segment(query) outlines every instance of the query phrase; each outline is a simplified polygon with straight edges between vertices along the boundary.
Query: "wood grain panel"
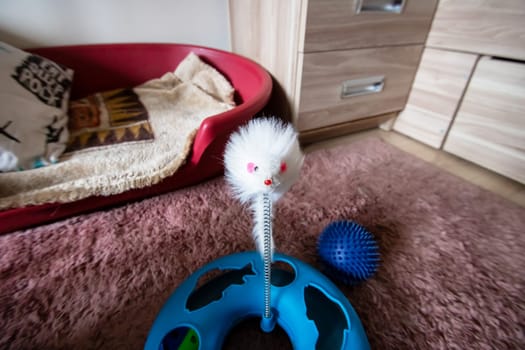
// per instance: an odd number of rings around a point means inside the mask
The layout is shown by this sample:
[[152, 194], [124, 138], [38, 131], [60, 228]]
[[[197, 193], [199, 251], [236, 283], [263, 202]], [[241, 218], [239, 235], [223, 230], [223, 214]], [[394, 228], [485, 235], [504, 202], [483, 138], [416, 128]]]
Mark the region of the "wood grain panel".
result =
[[[297, 126], [300, 131], [310, 130], [376, 115], [398, 111], [404, 108], [417, 67], [422, 50], [422, 45], [378, 48], [303, 54], [303, 72]], [[341, 83], [346, 80], [364, 78], [379, 75], [385, 75], [385, 84], [383, 92], [341, 99]]]
[[440, 0], [428, 38], [427, 46], [478, 53], [524, 60], [525, 56], [525, 0]]
[[523, 183], [525, 183], [525, 103], [525, 64], [483, 58], [478, 64], [444, 146], [445, 150]]
[[230, 28], [230, 39], [233, 52], [249, 57], [263, 66], [273, 75], [286, 94], [291, 104], [294, 98], [297, 70], [297, 52], [302, 35], [300, 28], [303, 8], [301, 0], [229, 0]]
[[318, 129], [306, 131], [299, 134], [299, 140], [301, 145], [305, 145], [324, 140], [337, 137], [344, 135], [378, 127], [382, 123], [386, 122], [386, 121], [395, 117], [396, 113], [387, 113], [387, 114], [371, 117], [361, 119], [346, 123], [334, 125]]
[[443, 141], [458, 107], [477, 59], [476, 55], [426, 48], [423, 53], [417, 73], [405, 108], [399, 115], [394, 125], [394, 130], [436, 148], [441, 148]]
[[357, 0], [309, 0], [307, 9], [304, 48], [304, 52], [312, 52], [393, 45], [410, 44], [424, 44], [430, 27], [437, 0], [407, 0], [403, 12], [399, 14], [362, 12], [358, 14], [355, 10]]

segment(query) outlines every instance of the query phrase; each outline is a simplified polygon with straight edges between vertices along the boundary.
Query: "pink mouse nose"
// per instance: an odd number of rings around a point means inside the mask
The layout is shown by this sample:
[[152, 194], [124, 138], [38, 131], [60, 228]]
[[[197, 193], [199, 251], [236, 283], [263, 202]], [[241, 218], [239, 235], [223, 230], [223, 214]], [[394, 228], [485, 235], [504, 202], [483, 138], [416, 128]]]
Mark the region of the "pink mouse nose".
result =
[[264, 184], [267, 186], [273, 185], [271, 184], [273, 183], [271, 179], [266, 179], [265, 181], [264, 179]]

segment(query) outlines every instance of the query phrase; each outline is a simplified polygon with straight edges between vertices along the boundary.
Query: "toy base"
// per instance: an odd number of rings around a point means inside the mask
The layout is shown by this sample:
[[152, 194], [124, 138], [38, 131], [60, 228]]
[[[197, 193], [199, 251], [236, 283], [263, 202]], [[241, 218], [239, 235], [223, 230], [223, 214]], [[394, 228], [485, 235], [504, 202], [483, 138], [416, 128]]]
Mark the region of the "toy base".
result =
[[[181, 346], [183, 340], [193, 340], [194, 349], [206, 350], [214, 350], [220, 348], [229, 331], [237, 324], [246, 319], [263, 315], [264, 310], [263, 295], [264, 275], [263, 262], [258, 252], [246, 252], [226, 256], [211, 262], [192, 274], [170, 297], [159, 313], [151, 329], [145, 346], [145, 350], [193, 349]], [[347, 299], [331, 281], [312, 267], [294, 258], [280, 254], [274, 254], [274, 261], [289, 268], [272, 267], [271, 296], [272, 318], [261, 320], [261, 329], [266, 332], [272, 331], [276, 323], [284, 329], [295, 349], [305, 350], [342, 349], [369, 349], [369, 343], [359, 318]], [[213, 272], [214, 277], [196, 288], [201, 278], [209, 276]], [[176, 339], [177, 332], [185, 334]]]

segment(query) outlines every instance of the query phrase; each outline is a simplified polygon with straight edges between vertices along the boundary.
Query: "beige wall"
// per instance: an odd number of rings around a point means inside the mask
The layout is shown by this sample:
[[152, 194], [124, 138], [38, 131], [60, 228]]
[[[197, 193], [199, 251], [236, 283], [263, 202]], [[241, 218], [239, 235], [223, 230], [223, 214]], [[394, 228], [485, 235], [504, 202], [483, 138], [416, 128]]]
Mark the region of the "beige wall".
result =
[[168, 42], [189, 43], [229, 50], [228, 17], [227, 0], [58, 0], [0, 0], [0, 40], [22, 48], [40, 46], [46, 46], [91, 43], [124, 42]]

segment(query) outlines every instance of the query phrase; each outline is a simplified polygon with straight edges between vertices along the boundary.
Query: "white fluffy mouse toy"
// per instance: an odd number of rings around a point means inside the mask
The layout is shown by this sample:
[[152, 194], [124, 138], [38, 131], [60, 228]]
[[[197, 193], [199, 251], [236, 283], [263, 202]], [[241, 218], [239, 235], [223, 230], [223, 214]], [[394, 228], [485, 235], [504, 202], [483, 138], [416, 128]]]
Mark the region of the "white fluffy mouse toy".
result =
[[272, 235], [272, 224], [273, 212], [272, 203], [276, 201], [289, 189], [299, 176], [304, 157], [300, 149], [296, 132], [290, 124], [286, 124], [275, 118], [253, 119], [244, 127], [232, 135], [226, 146], [224, 158], [226, 179], [232, 188], [235, 196], [243, 203], [250, 202], [254, 215], [253, 235], [264, 264], [264, 311], [261, 323], [261, 328], [267, 332], [272, 330], [275, 324], [275, 318], [271, 311], [271, 262], [273, 261], [274, 243]]
[[[270, 198], [270, 209], [269, 214], [271, 215], [271, 203], [277, 201], [292, 185], [298, 178], [304, 157], [301, 151], [296, 132], [291, 124], [287, 124], [276, 118], [253, 119], [253, 120], [233, 134], [227, 144], [224, 157], [226, 173], [226, 178], [233, 190], [235, 196], [243, 203], [250, 202], [254, 213], [255, 223], [253, 233], [259, 252], [264, 255], [264, 243], [263, 236], [265, 221], [269, 219], [271, 224], [271, 216], [265, 219], [265, 198]], [[271, 252], [273, 257], [274, 243], [271, 239]]]

